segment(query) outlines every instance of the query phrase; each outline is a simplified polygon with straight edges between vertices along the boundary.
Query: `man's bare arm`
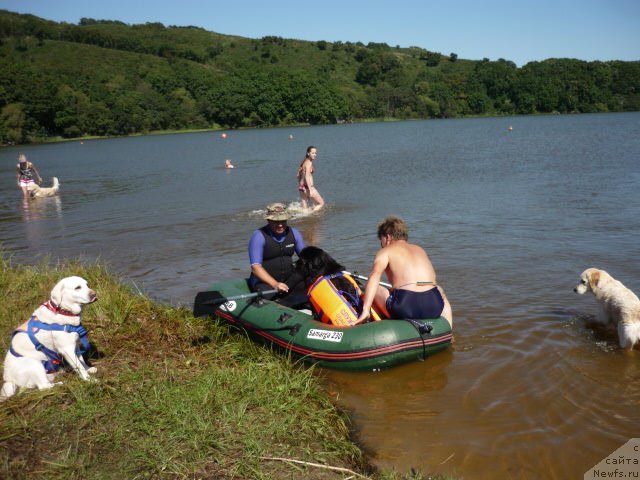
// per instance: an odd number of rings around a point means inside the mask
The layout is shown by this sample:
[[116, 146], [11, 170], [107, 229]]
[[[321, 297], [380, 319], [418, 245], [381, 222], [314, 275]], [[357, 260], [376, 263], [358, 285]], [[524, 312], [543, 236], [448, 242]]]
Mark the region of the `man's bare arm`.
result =
[[365, 289], [362, 312], [358, 319], [358, 323], [369, 317], [371, 308], [383, 273], [387, 267], [389, 262], [389, 258], [386, 249], [381, 249], [377, 254], [374, 260], [374, 263]]

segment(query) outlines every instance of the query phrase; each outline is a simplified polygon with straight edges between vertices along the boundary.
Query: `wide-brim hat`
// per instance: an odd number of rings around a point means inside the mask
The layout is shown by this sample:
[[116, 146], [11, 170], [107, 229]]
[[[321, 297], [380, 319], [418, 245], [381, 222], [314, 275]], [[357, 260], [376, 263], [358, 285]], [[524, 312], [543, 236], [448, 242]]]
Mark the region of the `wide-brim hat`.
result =
[[281, 203], [274, 203], [267, 206], [266, 209], [265, 219], [273, 221], [283, 221], [288, 220], [291, 216], [287, 211], [285, 205]]

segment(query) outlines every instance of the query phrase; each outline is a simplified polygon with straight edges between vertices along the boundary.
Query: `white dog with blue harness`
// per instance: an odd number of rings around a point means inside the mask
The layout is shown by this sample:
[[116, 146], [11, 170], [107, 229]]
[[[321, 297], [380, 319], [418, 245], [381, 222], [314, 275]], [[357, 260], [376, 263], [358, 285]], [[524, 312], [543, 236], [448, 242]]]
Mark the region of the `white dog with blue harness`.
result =
[[18, 387], [45, 389], [55, 386], [54, 377], [61, 366], [63, 360], [85, 381], [91, 380], [90, 374], [96, 373], [97, 369], [87, 365], [82, 355], [89, 347], [86, 330], [81, 326], [81, 314], [83, 306], [97, 300], [96, 292], [88, 287], [87, 281], [80, 277], [74, 276], [61, 279], [51, 291], [50, 300], [39, 306], [28, 320], [13, 332], [11, 343], [4, 362], [4, 383], [0, 392], [0, 401], [15, 394]]

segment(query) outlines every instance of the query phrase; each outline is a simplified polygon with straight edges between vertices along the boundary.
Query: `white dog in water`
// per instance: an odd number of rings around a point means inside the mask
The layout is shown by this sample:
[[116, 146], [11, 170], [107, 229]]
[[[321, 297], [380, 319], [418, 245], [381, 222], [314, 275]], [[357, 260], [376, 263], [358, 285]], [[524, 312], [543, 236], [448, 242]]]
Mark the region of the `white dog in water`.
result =
[[46, 197], [50, 197], [56, 195], [59, 190], [59, 182], [57, 177], [52, 177], [52, 187], [42, 187], [34, 183], [31, 184], [27, 187], [29, 191], [32, 198]]
[[[80, 277], [73, 276], [64, 278], [57, 283], [51, 292], [50, 299], [35, 310], [29, 320], [14, 332], [4, 363], [4, 383], [0, 392], [0, 401], [12, 396], [19, 387], [46, 389], [54, 386], [53, 379], [63, 359], [84, 380], [90, 380], [90, 375], [97, 371], [95, 367], [89, 368], [82, 356], [82, 352], [89, 348], [85, 329], [81, 326], [81, 312], [84, 305], [94, 302], [97, 298], [95, 292], [88, 287], [87, 281]], [[78, 342], [83, 346], [77, 351]]]
[[603, 323], [617, 327], [619, 343], [622, 348], [632, 349], [640, 340], [640, 301], [636, 295], [619, 281], [610, 276], [606, 271], [593, 268], [589, 268], [581, 274], [580, 282], [574, 289], [575, 293], [582, 294], [592, 291], [601, 308], [598, 320]]

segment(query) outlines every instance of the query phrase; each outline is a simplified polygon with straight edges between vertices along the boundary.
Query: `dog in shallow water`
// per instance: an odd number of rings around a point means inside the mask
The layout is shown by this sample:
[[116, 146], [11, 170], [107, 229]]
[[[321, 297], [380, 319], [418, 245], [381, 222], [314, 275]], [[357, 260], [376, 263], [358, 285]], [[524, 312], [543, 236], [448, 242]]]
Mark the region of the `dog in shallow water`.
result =
[[58, 193], [59, 189], [59, 182], [57, 177], [52, 177], [52, 187], [42, 187], [34, 183], [31, 184], [27, 187], [32, 198], [46, 197], [50, 197], [54, 196]]
[[[28, 321], [14, 331], [4, 363], [4, 383], [0, 392], [0, 401], [15, 394], [18, 387], [45, 389], [51, 388], [55, 385], [53, 380], [63, 361], [84, 380], [91, 380], [90, 374], [96, 373], [96, 368], [88, 366], [81, 354], [89, 348], [86, 331], [81, 325], [81, 314], [83, 306], [97, 300], [96, 292], [89, 288], [87, 281], [80, 277], [73, 276], [64, 278], [55, 285], [50, 294], [50, 299], [35, 310]], [[77, 348], [79, 342], [82, 348]]]
[[611, 325], [617, 329], [619, 343], [622, 348], [631, 349], [640, 341], [640, 301], [636, 295], [619, 281], [615, 279], [604, 270], [589, 268], [581, 274], [580, 281], [573, 290], [580, 295], [591, 291], [599, 303], [600, 309], [597, 319], [600, 323]]
[[52, 183], [50, 187], [42, 187], [36, 183], [30, 184], [27, 188], [29, 191], [29, 195], [31, 195], [31, 198], [52, 197], [57, 194], [60, 189], [60, 182], [58, 181], [58, 177], [53, 177]]

